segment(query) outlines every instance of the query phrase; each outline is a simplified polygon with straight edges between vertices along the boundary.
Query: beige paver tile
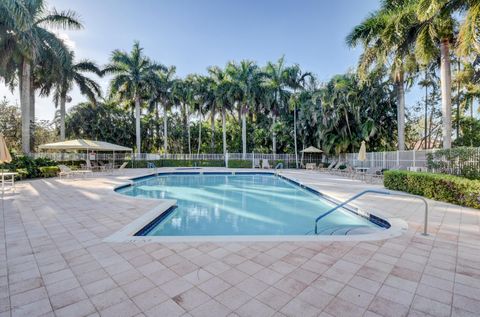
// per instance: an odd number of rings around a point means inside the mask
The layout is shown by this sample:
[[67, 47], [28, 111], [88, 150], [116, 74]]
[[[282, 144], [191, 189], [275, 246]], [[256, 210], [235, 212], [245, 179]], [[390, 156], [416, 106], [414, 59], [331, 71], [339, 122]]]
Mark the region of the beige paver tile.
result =
[[369, 293], [350, 286], [346, 286], [346, 287], [342, 289], [338, 295], [338, 297], [350, 302], [358, 306], [365, 308], [367, 308], [374, 297], [375, 296]]
[[170, 297], [173, 297], [184, 292], [193, 287], [193, 285], [181, 277], [180, 279], [175, 279], [159, 286], [160, 289]]
[[40, 287], [32, 290], [27, 291], [23, 293], [17, 294], [10, 297], [10, 300], [12, 307], [17, 307], [31, 303], [48, 297], [46, 290], [44, 287]]
[[365, 311], [365, 309], [358, 306], [348, 301], [338, 298], [334, 298], [330, 303], [325, 309], [325, 313], [326, 312], [334, 316], [350, 317], [358, 316], [362, 316]]
[[450, 306], [418, 295], [416, 294], [412, 304], [412, 308], [419, 311], [427, 313], [431, 315], [440, 317], [445, 316], [450, 316]]
[[276, 288], [272, 287], [270, 287], [261, 293], [255, 296], [256, 299], [269, 306], [273, 309], [275, 310], [279, 310], [280, 309], [284, 306], [293, 298], [292, 296], [281, 291]]
[[130, 298], [142, 293], [155, 287], [155, 286], [149, 279], [145, 278], [140, 279], [125, 285], [121, 286], [122, 288], [125, 292]]
[[403, 317], [408, 315], [409, 307], [397, 303], [377, 296], [372, 301], [369, 307], [369, 311], [373, 312], [381, 316], [392, 317]]
[[269, 287], [269, 285], [255, 278], [251, 277], [249, 277], [235, 286], [239, 288], [239, 289], [252, 296], [255, 296], [263, 291]]
[[231, 312], [228, 308], [213, 299], [189, 312], [193, 317], [206, 317], [217, 316], [219, 317], [226, 316]]
[[344, 286], [345, 285], [341, 283], [327, 277], [321, 276], [315, 281], [310, 285], [325, 292], [331, 295], [337, 295]]
[[56, 310], [63, 307], [79, 302], [85, 299], [87, 299], [87, 295], [85, 293], [82, 288], [76, 288], [71, 290], [51, 296], [50, 301], [54, 309]]
[[199, 288], [210, 296], [213, 297], [217, 296], [219, 294], [227, 289], [231, 287], [232, 286], [221, 279], [217, 277], [214, 277], [198, 285], [198, 289]]
[[189, 311], [195, 308], [208, 302], [211, 298], [205, 293], [196, 287], [188, 289], [187, 291], [172, 298], [172, 300], [180, 306], [187, 311]]
[[43, 315], [48, 313], [52, 311], [52, 308], [48, 299], [45, 298], [25, 305], [23, 305], [12, 307], [11, 313], [12, 317], [34, 317]]
[[259, 301], [255, 299], [252, 299], [242, 305], [241, 306], [241, 307], [237, 309], [236, 313], [240, 315], [241, 316], [251, 317], [264, 316], [269, 317], [267, 316], [272, 316], [275, 312], [273, 309]]
[[414, 293], [412, 293], [393, 287], [387, 285], [383, 285], [377, 294], [377, 296], [379, 296], [385, 299], [401, 304], [405, 306], [410, 306], [411, 302], [412, 302], [414, 297]]
[[218, 275], [218, 277], [219, 277], [228, 283], [232, 285], [234, 285], [238, 284], [243, 281], [249, 277], [249, 275], [234, 268], [232, 268]]
[[278, 281], [282, 278], [283, 278], [283, 275], [276, 272], [268, 268], [264, 268], [253, 275], [253, 277], [269, 285], [272, 285]]
[[296, 298], [301, 299], [302, 301], [314, 306], [319, 309], [324, 309], [334, 297], [335, 296], [333, 296], [318, 289], [313, 287], [309, 286], [299, 294]]
[[128, 299], [128, 297], [124, 291], [119, 287], [112, 289], [89, 298], [98, 311], [100, 311], [119, 303], [127, 299]]
[[68, 306], [66, 306], [57, 310], [55, 310], [55, 316], [60, 317], [69, 317], [88, 316], [95, 312], [95, 309], [91, 303], [87, 300], [82, 300], [84, 301], [77, 302]]
[[231, 287], [233, 288], [228, 289], [225, 291], [216, 296], [215, 299], [216, 300], [225, 306], [232, 310], [235, 310], [244, 304], [251, 299], [251, 296], [248, 294], [235, 287]]
[[102, 317], [104, 316], [107, 317], [114, 317], [123, 316], [128, 317], [137, 315], [140, 311], [136, 305], [130, 300], [126, 299], [117, 304], [115, 304], [99, 312]]
[[142, 311], [146, 311], [160, 304], [165, 301], [169, 298], [162, 290], [157, 287], [151, 289], [132, 298], [132, 300]]

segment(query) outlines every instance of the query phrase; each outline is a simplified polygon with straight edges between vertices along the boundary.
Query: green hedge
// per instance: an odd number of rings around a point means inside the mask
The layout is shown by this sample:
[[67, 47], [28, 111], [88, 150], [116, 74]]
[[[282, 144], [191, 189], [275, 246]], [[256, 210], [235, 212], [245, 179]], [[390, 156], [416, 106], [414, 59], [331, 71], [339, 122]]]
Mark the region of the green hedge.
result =
[[49, 159], [41, 158], [34, 159], [30, 157], [26, 156], [13, 156], [11, 163], [0, 164], [0, 169], [18, 172], [20, 179], [27, 178], [31, 178], [42, 177], [42, 171], [39, 169], [42, 167], [56, 166], [56, 162]]
[[47, 166], [45, 167], [39, 167], [40, 172], [42, 177], [56, 177], [60, 170], [58, 166]]
[[443, 174], [423, 173], [403, 171], [385, 171], [384, 176], [384, 186], [389, 189], [401, 191], [430, 198], [436, 200], [447, 202], [467, 207], [480, 208], [480, 180], [472, 180], [456, 176]]

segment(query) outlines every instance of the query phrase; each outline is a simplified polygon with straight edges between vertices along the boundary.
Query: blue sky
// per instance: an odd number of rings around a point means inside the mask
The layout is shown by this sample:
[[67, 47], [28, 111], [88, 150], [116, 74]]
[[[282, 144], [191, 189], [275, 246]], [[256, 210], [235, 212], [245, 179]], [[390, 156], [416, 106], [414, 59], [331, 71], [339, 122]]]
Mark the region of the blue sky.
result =
[[[375, 10], [379, 5], [378, 0], [275, 0], [246, 0], [240, 1], [218, 0], [128, 0], [84, 0], [80, 1], [50, 0], [49, 5], [61, 10], [72, 9], [80, 15], [85, 28], [79, 31], [59, 31], [73, 45], [77, 57], [93, 59], [103, 66], [107, 61], [113, 49], [130, 50], [134, 40], [139, 40], [146, 54], [153, 59], [164, 64], [176, 66], [178, 74], [182, 76], [191, 73], [204, 73], [207, 67], [213, 65], [224, 65], [231, 60], [252, 59], [261, 65], [270, 60], [276, 60], [284, 54], [288, 63], [299, 63], [303, 69], [316, 73], [321, 80], [328, 80], [332, 75], [344, 72], [356, 65], [360, 49], [352, 50], [345, 45], [345, 37], [349, 31], [369, 13]], [[53, 119], [54, 107], [51, 99], [39, 99], [37, 107], [37, 116], [41, 119]], [[75, 89], [71, 94], [73, 98], [72, 105], [84, 100]], [[10, 99], [19, 100], [0, 87], [0, 96], [6, 95]], [[101, 80], [105, 93], [107, 86], [107, 79]]]

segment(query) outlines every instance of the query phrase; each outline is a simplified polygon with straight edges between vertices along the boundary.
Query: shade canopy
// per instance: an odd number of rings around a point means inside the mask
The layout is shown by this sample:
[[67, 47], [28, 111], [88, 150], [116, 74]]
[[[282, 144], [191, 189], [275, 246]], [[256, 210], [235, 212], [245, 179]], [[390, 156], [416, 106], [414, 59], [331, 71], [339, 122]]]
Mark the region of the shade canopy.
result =
[[303, 153], [323, 153], [323, 151], [315, 147], [311, 146], [309, 146], [309, 147], [301, 151]]
[[364, 140], [363, 142], [362, 140], [361, 145], [358, 156], [358, 160], [361, 161], [366, 161], [367, 157], [366, 156], [366, 145]]
[[127, 151], [132, 151], [132, 149], [127, 147], [122, 146], [106, 142], [81, 139], [74, 139], [76, 140], [71, 140], [53, 143], [44, 144], [39, 146], [39, 150], [76, 150], [99, 151], [120, 151], [118, 152]]
[[7, 147], [6, 144], [3, 134], [0, 133], [0, 164], [7, 163], [11, 162], [12, 160], [11, 156]]

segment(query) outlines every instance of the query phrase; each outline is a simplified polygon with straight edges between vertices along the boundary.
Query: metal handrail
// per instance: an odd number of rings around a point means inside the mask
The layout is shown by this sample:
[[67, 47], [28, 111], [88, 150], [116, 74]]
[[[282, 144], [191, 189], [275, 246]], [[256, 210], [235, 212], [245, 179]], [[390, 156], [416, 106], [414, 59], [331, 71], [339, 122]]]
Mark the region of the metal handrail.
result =
[[340, 204], [339, 204], [316, 218], [315, 223], [315, 234], [319, 234], [317, 232], [318, 225], [318, 221], [338, 209], [346, 205], [352, 201], [368, 193], [387, 195], [404, 196], [404, 197], [415, 198], [422, 200], [424, 202], [425, 206], [424, 230], [422, 234], [426, 236], [428, 235], [427, 231], [428, 221], [428, 204], [425, 198], [419, 196], [407, 194], [393, 192], [389, 191], [377, 190], [365, 190], [355, 195], [349, 199]]

